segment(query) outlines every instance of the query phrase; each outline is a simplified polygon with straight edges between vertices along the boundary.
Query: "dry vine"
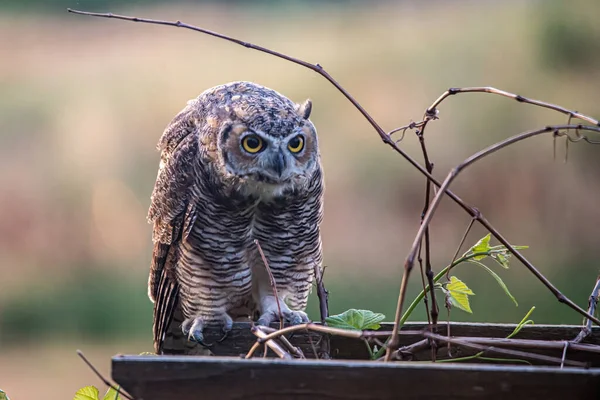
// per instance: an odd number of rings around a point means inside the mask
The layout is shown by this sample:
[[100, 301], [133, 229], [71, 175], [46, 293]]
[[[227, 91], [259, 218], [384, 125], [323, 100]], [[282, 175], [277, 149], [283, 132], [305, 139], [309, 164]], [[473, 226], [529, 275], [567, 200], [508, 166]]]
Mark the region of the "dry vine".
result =
[[117, 394], [123, 396], [129, 400], [133, 400], [134, 398], [126, 392], [120, 387], [116, 387], [103, 376], [98, 370], [85, 356], [81, 350], [77, 350], [76, 353], [103, 383], [114, 390]]
[[[315, 271], [320, 307], [322, 324], [309, 323], [276, 330], [256, 326], [252, 330], [257, 337], [257, 341], [245, 358], [250, 357], [263, 342], [283, 358], [292, 358], [290, 354], [301, 356], [283, 335], [296, 331], [311, 330], [330, 335], [338, 335], [364, 340], [390, 339], [386, 347], [385, 360], [401, 357], [404, 353], [430, 346], [430, 339], [446, 344], [475, 348], [484, 352], [493, 351], [525, 358], [536, 359], [555, 363], [582, 366], [582, 363], [565, 360], [567, 347], [590, 352], [600, 352], [600, 346], [578, 344], [591, 330], [591, 323], [600, 324], [600, 320], [593, 315], [600, 288], [600, 279], [596, 284], [590, 300], [589, 311], [584, 310], [563, 294], [493, 227], [477, 208], [469, 205], [449, 189], [450, 184], [463, 170], [485, 157], [508, 146], [531, 137], [551, 132], [554, 138], [565, 136], [568, 143], [583, 141], [592, 144], [600, 143], [582, 135], [582, 131], [600, 133], [600, 124], [596, 119], [556, 105], [528, 98], [490, 87], [452, 88], [443, 93], [425, 112], [422, 120], [386, 132], [357, 101], [320, 65], [307, 62], [267, 48], [243, 41], [229, 36], [177, 21], [149, 19], [104, 13], [95, 13], [68, 9], [70, 13], [136, 22], [170, 26], [188, 29], [209, 35], [292, 62], [314, 71], [326, 79], [351, 102], [376, 131], [383, 142], [397, 152], [426, 177], [425, 203], [421, 218], [421, 224], [405, 262], [393, 329], [391, 332], [351, 331], [323, 326], [327, 315], [327, 292], [323, 285], [322, 270]], [[433, 290], [428, 290], [431, 294], [431, 307], [427, 298], [425, 277], [429, 288], [433, 288], [433, 273], [430, 261], [430, 246], [429, 225], [442, 198], [446, 194], [461, 207], [472, 219], [457, 249], [455, 260], [471, 228], [476, 220], [516, 257], [558, 300], [585, 317], [587, 322], [579, 336], [569, 346], [567, 342], [553, 343], [546, 341], [518, 341], [502, 338], [456, 338], [440, 336], [433, 332], [439, 314]], [[464, 93], [490, 93], [510, 98], [520, 102], [553, 110], [568, 116], [568, 124], [548, 126], [517, 135], [497, 143], [473, 155], [450, 171], [445, 180], [441, 183], [432, 176], [433, 165], [428, 156], [424, 133], [429, 122], [438, 118], [438, 106], [449, 96]], [[417, 332], [427, 339], [399, 349], [399, 336], [416, 332], [400, 331], [407, 283], [416, 258], [420, 263], [430, 331]], [[424, 167], [398, 146], [408, 130], [414, 130], [419, 140], [424, 159]], [[533, 353], [497, 348], [500, 346], [524, 347], [529, 349], [565, 347], [562, 360]], [[432, 184], [440, 188], [430, 202]], [[571, 124], [573, 117], [592, 125]], [[421, 256], [422, 246], [425, 253], [425, 267], [423, 268]], [[392, 134], [401, 133], [400, 139], [393, 139]]]

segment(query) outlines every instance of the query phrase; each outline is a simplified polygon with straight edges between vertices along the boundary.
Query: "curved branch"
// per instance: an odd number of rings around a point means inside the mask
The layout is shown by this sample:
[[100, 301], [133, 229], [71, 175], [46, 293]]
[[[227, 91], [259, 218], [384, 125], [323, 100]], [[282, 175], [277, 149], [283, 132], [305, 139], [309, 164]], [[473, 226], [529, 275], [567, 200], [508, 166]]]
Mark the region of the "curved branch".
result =
[[558, 105], [524, 97], [516, 94], [490, 87], [467, 87], [465, 88], [450, 88], [439, 97], [426, 111], [425, 115], [433, 115], [437, 114], [436, 110], [439, 104], [448, 97], [456, 94], [465, 93], [485, 93], [494, 94], [510, 98], [522, 103], [525, 103], [553, 110], [571, 117], [585, 121], [593, 125], [600, 126], [599, 121], [586, 115], [580, 113], [576, 111], [570, 110]]

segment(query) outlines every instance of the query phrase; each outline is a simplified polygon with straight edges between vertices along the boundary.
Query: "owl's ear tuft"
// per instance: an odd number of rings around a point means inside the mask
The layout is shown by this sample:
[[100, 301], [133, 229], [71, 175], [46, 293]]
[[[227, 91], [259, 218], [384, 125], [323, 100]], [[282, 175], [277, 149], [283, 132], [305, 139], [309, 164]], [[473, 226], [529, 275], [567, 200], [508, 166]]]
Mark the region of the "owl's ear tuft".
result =
[[310, 99], [307, 99], [304, 103], [296, 105], [296, 110], [297, 112], [302, 118], [307, 119], [309, 118], [311, 113], [312, 107], [312, 103]]

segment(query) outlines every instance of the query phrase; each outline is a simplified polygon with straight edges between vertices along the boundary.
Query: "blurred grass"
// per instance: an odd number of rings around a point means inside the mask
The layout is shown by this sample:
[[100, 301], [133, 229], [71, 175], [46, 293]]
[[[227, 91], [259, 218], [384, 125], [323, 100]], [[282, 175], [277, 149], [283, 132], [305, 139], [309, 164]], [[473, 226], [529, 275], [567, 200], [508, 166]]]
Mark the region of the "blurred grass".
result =
[[43, 341], [77, 341], [83, 339], [97, 341], [111, 341], [124, 337], [140, 337], [151, 341], [151, 334], [147, 327], [152, 327], [152, 307], [147, 297], [147, 292], [139, 282], [145, 278], [140, 276], [124, 277], [106, 273], [100, 269], [85, 269], [68, 277], [59, 284], [48, 286], [40, 282], [22, 288], [22, 292], [7, 299], [3, 305], [4, 311], [0, 316], [0, 326], [4, 327], [0, 341], [7, 343], [20, 342], [24, 344]]
[[[404, 258], [418, 227], [424, 184], [421, 176], [382, 143], [357, 111], [321, 77], [292, 64], [191, 32], [60, 14], [63, 7], [109, 10], [157, 18], [178, 19], [251, 41], [325, 66], [387, 130], [421, 118], [424, 109], [448, 87], [490, 85], [600, 116], [600, 26], [593, 20], [600, 7], [594, 0], [577, 0], [567, 6], [561, 1], [501, 2], [382, 2], [342, 7], [333, 3], [288, 3], [280, 8], [262, 2], [257, 6], [208, 3], [148, 6], [141, 0], [113, 10], [109, 2], [70, 1], [2, 11], [0, 23], [0, 53], [0, 248], [0, 348], [10, 352], [14, 364], [20, 349], [39, 349], [60, 364], [50, 346], [78, 347], [79, 343], [101, 343], [107, 351], [133, 352], [151, 347], [151, 304], [145, 294], [151, 246], [150, 233], [145, 217], [158, 163], [155, 145], [166, 124], [187, 102], [208, 87], [234, 80], [252, 80], [275, 89], [295, 100], [313, 99], [313, 120], [318, 128], [326, 178], [325, 218], [323, 228], [326, 276], [332, 314], [352, 308], [368, 308], [393, 318]], [[537, 138], [486, 159], [456, 180], [455, 192], [482, 211], [512, 243], [530, 245], [524, 254], [567, 295], [584, 307], [600, 266], [597, 246], [600, 190], [598, 146], [571, 145], [568, 164], [562, 164], [564, 142], [558, 141], [558, 160], [552, 160], [552, 138]], [[452, 97], [440, 107], [440, 120], [429, 125], [426, 139], [438, 179], [450, 168], [480, 148], [520, 131], [565, 121], [565, 117], [498, 97], [474, 94]], [[453, 310], [452, 320], [515, 322], [534, 304], [536, 323], [579, 323], [582, 318], [557, 302], [537, 280], [516, 262], [509, 271], [498, 271], [520, 303], [517, 309], [483, 270], [462, 265], [455, 272], [477, 294], [472, 300], [473, 315]], [[433, 264], [436, 271], [447, 265], [469, 220], [450, 201], [444, 201], [433, 223]], [[401, 145], [420, 160], [419, 144], [410, 133]], [[47, 398], [61, 398], [95, 379], [90, 373], [90, 380]], [[421, 284], [416, 273], [410, 283], [409, 297], [417, 294]], [[486, 233], [477, 228], [466, 241], [471, 245]], [[311, 317], [318, 318], [315, 295], [308, 306]], [[426, 318], [421, 307], [412, 319]], [[24, 397], [25, 387], [11, 389]]]

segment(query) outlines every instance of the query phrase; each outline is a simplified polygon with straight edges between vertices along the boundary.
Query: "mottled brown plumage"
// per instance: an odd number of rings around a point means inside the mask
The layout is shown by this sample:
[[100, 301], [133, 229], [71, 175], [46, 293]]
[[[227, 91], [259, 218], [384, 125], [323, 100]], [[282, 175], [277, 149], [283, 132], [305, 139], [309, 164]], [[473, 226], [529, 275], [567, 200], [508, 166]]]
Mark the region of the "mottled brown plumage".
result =
[[149, 280], [149, 296], [154, 302], [154, 344], [157, 353], [190, 354], [194, 345], [187, 338], [202, 343], [202, 331], [207, 324], [218, 324], [226, 331], [231, 328], [232, 319], [247, 318], [257, 310], [260, 324], [268, 324], [278, 319], [277, 305], [265, 268], [253, 240], [259, 241], [275, 278], [283, 314], [287, 321], [294, 324], [308, 321], [304, 311], [313, 278], [314, 267], [322, 263], [320, 230], [323, 208], [323, 181], [316, 131], [309, 118], [312, 103], [295, 104], [277, 92], [250, 82], [234, 82], [209, 89], [188, 104], [167, 127], [159, 143], [161, 160], [148, 217], [154, 226], [153, 235], [154, 248]]

